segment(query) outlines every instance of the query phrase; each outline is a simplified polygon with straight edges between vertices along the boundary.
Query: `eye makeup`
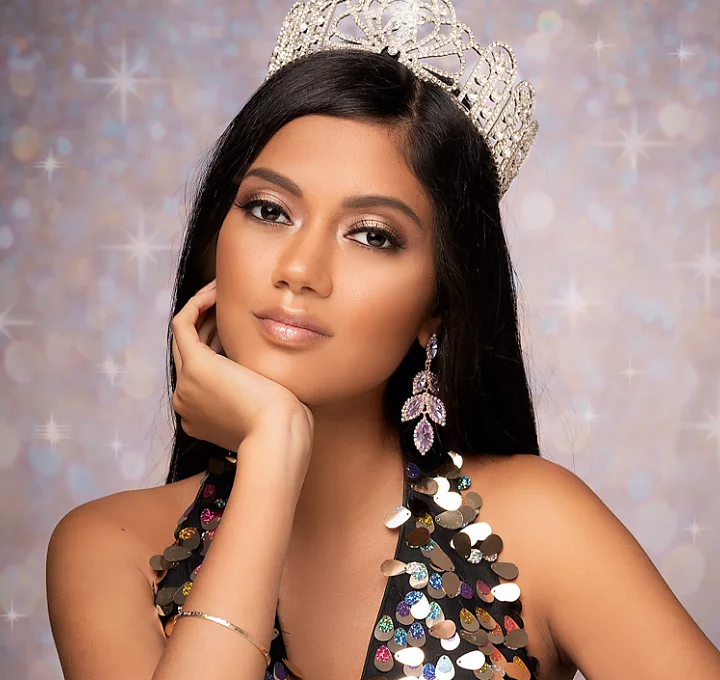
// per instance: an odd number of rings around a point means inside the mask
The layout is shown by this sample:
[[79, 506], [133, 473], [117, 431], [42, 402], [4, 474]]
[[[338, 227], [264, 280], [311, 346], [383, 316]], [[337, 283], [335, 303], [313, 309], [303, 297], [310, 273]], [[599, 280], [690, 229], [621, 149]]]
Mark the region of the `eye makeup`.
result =
[[[381, 250], [396, 251], [406, 247], [407, 239], [388, 225], [373, 220], [363, 219], [353, 225], [347, 235], [353, 235], [357, 233], [370, 233], [385, 239], [390, 247], [377, 247], [358, 242], [361, 246], [373, 250]], [[257, 208], [268, 208], [290, 220], [288, 213], [284, 206], [275, 200], [264, 198], [257, 194], [253, 194], [246, 198], [237, 198], [233, 204], [251, 218], [261, 223], [282, 225], [288, 223], [264, 218], [252, 212]]]

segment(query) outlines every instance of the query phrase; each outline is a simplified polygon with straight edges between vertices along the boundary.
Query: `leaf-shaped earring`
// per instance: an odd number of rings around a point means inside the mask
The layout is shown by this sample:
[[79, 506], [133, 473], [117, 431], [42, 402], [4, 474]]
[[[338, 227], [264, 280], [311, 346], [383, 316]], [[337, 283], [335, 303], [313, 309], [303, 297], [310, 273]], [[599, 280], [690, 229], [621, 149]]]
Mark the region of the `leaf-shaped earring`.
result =
[[425, 455], [432, 446], [434, 441], [434, 434], [432, 426], [428, 420], [427, 416], [437, 424], [444, 426], [446, 422], [446, 409], [444, 404], [437, 395], [438, 391], [438, 380], [437, 375], [430, 371], [430, 364], [433, 358], [437, 355], [438, 339], [436, 334], [432, 334], [426, 345], [426, 358], [424, 370], [415, 375], [413, 382], [413, 396], [406, 401], [401, 410], [401, 421], [406, 422], [422, 415], [422, 419], [417, 424], [414, 431], [414, 443], [421, 455]]

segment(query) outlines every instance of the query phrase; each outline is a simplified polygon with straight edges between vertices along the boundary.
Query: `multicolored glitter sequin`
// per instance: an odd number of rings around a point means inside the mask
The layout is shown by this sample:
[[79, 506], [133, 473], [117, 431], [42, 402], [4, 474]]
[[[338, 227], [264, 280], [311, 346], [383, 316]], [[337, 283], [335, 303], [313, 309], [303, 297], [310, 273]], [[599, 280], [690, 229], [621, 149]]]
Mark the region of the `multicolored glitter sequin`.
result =
[[[414, 463], [406, 464], [403, 505], [378, 514], [388, 529], [398, 531], [396, 552], [382, 563], [381, 570], [388, 580], [374, 628], [368, 631], [369, 643], [360, 680], [399, 680], [405, 677], [446, 680], [471, 672], [478, 680], [495, 680], [506, 676], [515, 680], [535, 680], [539, 663], [525, 650], [529, 638], [523, 627], [519, 586], [513, 582], [518, 576], [518, 566], [498, 559], [504, 543], [488, 524], [478, 519], [483, 498], [469, 490], [471, 478], [461, 473], [462, 456], [449, 451], [451, 461], [429, 476]], [[172, 632], [176, 615], [180, 612], [220, 521], [234, 477], [234, 464], [214, 458], [204, 476], [194, 502], [180, 518], [173, 543], [160, 555], [153, 556], [149, 563], [159, 574], [154, 588], [156, 608], [168, 637]], [[288, 659], [277, 613], [270, 652], [272, 660], [264, 680], [302, 679], [302, 671]], [[318, 627], [318, 635], [329, 634]]]

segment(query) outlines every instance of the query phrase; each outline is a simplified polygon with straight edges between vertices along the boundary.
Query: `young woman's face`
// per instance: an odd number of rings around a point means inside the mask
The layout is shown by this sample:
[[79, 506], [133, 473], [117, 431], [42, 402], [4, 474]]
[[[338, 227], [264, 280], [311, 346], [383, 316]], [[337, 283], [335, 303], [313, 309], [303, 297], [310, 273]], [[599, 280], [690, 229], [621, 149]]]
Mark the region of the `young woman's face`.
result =
[[[398, 149], [396, 134], [385, 126], [334, 117], [314, 115], [293, 120], [270, 140], [240, 183], [235, 202], [227, 214], [218, 237], [216, 260], [218, 334], [227, 357], [287, 387], [307, 406], [329, 404], [361, 396], [384, 385], [414, 342], [424, 342], [439, 326], [439, 319], [431, 318], [435, 275], [433, 256], [433, 210], [430, 198], [406, 165]], [[257, 318], [273, 306], [301, 311], [325, 328], [327, 335], [291, 341], [287, 330], [270, 328]]]

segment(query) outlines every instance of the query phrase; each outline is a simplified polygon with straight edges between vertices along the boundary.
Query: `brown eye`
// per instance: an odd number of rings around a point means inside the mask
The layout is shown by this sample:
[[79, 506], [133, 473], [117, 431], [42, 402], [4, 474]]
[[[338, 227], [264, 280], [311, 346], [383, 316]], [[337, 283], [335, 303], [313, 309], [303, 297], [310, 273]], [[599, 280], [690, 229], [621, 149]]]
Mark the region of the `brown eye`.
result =
[[[377, 223], [363, 220], [358, 226], [348, 234], [351, 235], [361, 233], [366, 235], [366, 243], [359, 242], [367, 248], [382, 251], [396, 251], [405, 247], [406, 241], [401, 236], [386, 228], [382, 227]], [[385, 245], [377, 245], [378, 242]]]
[[284, 224], [278, 218], [283, 216], [288, 217], [281, 206], [274, 202], [260, 199], [254, 199], [239, 207], [247, 212], [253, 217], [262, 221]]

